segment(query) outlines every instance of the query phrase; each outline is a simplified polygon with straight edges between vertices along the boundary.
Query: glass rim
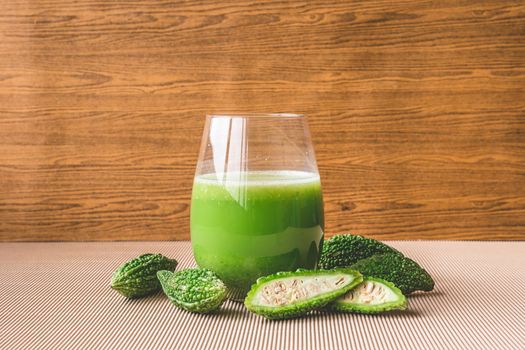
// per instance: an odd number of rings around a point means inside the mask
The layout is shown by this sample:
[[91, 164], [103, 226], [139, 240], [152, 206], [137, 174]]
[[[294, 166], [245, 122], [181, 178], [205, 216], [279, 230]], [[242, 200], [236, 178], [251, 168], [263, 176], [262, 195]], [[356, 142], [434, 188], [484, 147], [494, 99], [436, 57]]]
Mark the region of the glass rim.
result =
[[220, 112], [222, 113], [210, 113], [206, 114], [206, 118], [221, 118], [219, 117], [228, 118], [241, 118], [245, 119], [254, 118], [302, 118], [306, 116], [304, 114], [292, 113], [237, 113], [239, 112], [231, 113], [226, 113]]

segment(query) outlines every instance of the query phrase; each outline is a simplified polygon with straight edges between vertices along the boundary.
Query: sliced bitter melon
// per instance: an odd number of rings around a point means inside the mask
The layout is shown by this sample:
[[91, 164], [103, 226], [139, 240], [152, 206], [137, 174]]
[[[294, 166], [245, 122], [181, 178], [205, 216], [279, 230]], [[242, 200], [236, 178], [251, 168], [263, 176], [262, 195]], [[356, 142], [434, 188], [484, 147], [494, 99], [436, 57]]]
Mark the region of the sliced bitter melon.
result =
[[382, 279], [370, 277], [365, 277], [363, 282], [339, 298], [328, 306], [330, 309], [339, 311], [363, 313], [377, 313], [398, 309], [402, 310], [407, 308], [406, 298], [398, 288], [392, 283]]
[[253, 285], [245, 300], [245, 305], [250, 311], [270, 319], [281, 319], [301, 316], [312, 310], [322, 307], [341, 296], [362, 282], [363, 277], [359, 272], [348, 269], [337, 269], [333, 270], [299, 270], [295, 272], [281, 272], [257, 279], [257, 283]]

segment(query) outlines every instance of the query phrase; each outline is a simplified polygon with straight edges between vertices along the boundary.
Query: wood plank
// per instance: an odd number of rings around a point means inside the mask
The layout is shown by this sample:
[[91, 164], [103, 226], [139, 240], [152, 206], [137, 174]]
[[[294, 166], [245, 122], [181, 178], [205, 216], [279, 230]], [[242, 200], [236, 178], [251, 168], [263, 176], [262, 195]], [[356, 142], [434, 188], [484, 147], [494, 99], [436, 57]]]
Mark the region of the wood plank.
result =
[[521, 1], [316, 1], [196, 1], [161, 2], [155, 1], [35, 0], [0, 3], [0, 240], [101, 240], [188, 239], [191, 186], [205, 114], [216, 111], [261, 112], [298, 112], [308, 114], [324, 189], [327, 235], [342, 232], [355, 232], [382, 239], [525, 239], [525, 4]]

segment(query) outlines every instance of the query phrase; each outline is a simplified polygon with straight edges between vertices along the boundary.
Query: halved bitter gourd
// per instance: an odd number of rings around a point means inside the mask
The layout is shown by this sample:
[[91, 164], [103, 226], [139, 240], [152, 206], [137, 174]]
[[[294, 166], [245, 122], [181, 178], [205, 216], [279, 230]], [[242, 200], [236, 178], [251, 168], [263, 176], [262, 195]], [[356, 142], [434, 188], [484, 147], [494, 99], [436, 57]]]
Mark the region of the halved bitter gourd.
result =
[[379, 278], [365, 277], [363, 282], [337, 299], [327, 307], [333, 310], [346, 312], [367, 313], [377, 313], [399, 309], [401, 310], [406, 309], [407, 305], [406, 297], [402, 294], [401, 290], [392, 283]]
[[312, 310], [322, 307], [341, 296], [362, 282], [363, 277], [359, 272], [348, 269], [336, 269], [334, 270], [299, 270], [295, 272], [281, 272], [258, 279], [249, 292], [245, 300], [245, 305], [250, 311], [270, 319], [281, 319], [301, 316]]

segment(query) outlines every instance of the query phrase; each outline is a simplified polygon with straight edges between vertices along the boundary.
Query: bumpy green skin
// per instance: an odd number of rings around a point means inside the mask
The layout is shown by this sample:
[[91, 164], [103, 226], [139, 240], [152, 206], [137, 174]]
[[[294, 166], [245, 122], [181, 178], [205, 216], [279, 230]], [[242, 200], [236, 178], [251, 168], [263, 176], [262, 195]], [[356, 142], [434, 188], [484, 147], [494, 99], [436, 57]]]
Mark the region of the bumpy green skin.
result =
[[180, 271], [175, 274], [169, 271], [158, 271], [157, 276], [163, 290], [172, 303], [185, 310], [198, 313], [208, 313], [218, 309], [225, 299], [226, 295], [226, 287], [222, 281], [212, 271], [205, 269], [186, 269]]
[[373, 256], [359, 261], [350, 267], [359, 271], [364, 275], [384, 279], [393, 283], [401, 290], [404, 296], [419, 290], [424, 291], [431, 291], [434, 287], [434, 282], [431, 276], [424, 269], [411, 259], [402, 256], [398, 254], [387, 253]]
[[331, 239], [324, 241], [319, 263], [319, 268], [324, 269], [330, 269], [342, 267], [348, 267], [360, 260], [377, 254], [386, 253], [393, 253], [402, 254], [390, 246], [373, 239], [351, 234], [334, 235]]
[[114, 272], [111, 279], [111, 287], [124, 296], [130, 298], [138, 298], [153, 294], [160, 289], [160, 284], [156, 275], [157, 271], [162, 270], [167, 270], [174, 271], [177, 265], [177, 261], [166, 257], [160, 254], [144, 254], [125, 263], [118, 267]]
[[395, 301], [387, 302], [381, 304], [371, 305], [367, 304], [351, 303], [345, 300], [342, 296], [326, 307], [330, 309], [343, 312], [373, 314], [395, 310], [403, 310], [407, 308], [407, 302], [406, 298], [401, 291], [392, 283], [379, 278], [369, 277], [365, 277], [363, 282], [370, 281], [378, 282], [391, 290], [399, 298]]
[[[300, 269], [295, 272], [282, 272], [259, 278], [247, 295], [244, 303], [247, 309], [252, 312], [270, 319], [284, 319], [296, 317], [304, 315], [313, 310], [321, 308], [340, 297], [363, 281], [363, 277], [359, 272], [348, 269], [322, 270], [308, 270]], [[253, 300], [258, 290], [266, 284], [282, 278], [295, 277], [323, 276], [331, 274], [341, 274], [352, 275], [353, 280], [349, 283], [338, 288], [310, 299], [296, 302], [286, 305], [273, 307], [253, 304]]]

